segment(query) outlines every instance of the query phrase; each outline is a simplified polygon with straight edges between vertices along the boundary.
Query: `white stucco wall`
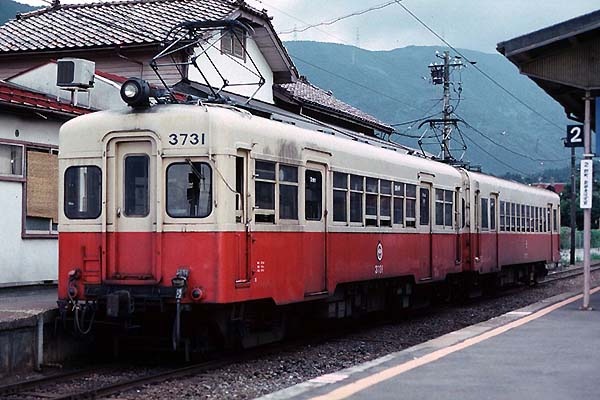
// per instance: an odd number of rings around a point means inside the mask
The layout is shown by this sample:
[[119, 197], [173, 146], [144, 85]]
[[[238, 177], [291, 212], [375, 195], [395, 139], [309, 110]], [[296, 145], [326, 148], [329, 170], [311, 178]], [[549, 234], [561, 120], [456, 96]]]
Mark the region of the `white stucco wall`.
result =
[[[230, 84], [247, 83], [257, 83], [259, 78], [227, 56], [220, 53], [220, 43], [218, 43], [207, 52], [224, 78], [228, 80]], [[266, 82], [254, 98], [270, 103], [274, 103], [272, 87], [273, 85], [273, 74], [270, 67], [259, 48], [253, 39], [249, 37], [246, 42], [247, 50], [264, 78]], [[221, 88], [222, 81], [215, 69], [210, 63], [205, 54], [197, 59], [198, 64], [213, 87]], [[250, 96], [257, 88], [256, 84], [247, 86], [232, 86], [225, 89], [230, 92], [246, 96]], [[206, 83], [196, 68], [190, 65], [188, 73], [188, 80], [204, 84]], [[248, 57], [245, 62], [241, 59], [235, 59], [252, 71], [256, 70]], [[194, 54], [199, 54], [202, 50], [196, 49]]]
[[[58, 244], [56, 239], [23, 239], [21, 235], [22, 223], [22, 208], [23, 184], [19, 182], [0, 181], [0, 235], [0, 286], [57, 279], [58, 251]], [[0, 142], [4, 139], [9, 139], [39, 144], [52, 145], [58, 145], [58, 132], [62, 122], [47, 120], [39, 116], [25, 118], [7, 114], [0, 114]], [[15, 129], [19, 129], [19, 137], [15, 136]]]
[[0, 208], [2, 216], [0, 230], [0, 286], [12, 283], [36, 282], [57, 279], [58, 248], [56, 239], [21, 239], [22, 184], [17, 182], [8, 182], [0, 181]]

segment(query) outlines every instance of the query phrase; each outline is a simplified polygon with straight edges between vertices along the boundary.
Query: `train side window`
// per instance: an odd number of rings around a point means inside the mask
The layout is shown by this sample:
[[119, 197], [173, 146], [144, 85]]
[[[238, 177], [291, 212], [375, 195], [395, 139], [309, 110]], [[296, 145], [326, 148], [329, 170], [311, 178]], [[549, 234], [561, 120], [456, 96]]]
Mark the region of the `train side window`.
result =
[[210, 166], [206, 163], [202, 162], [181, 162], [170, 164], [167, 169], [166, 209], [169, 216], [175, 218], [203, 218], [208, 216], [212, 211], [212, 174]]
[[393, 185], [393, 224], [402, 225], [404, 222], [404, 183], [394, 182]]
[[453, 203], [453, 198], [454, 194], [453, 191], [439, 189], [435, 189], [435, 224], [440, 226], [451, 227], [453, 226], [453, 217], [452, 213]]
[[525, 206], [525, 214], [524, 212], [525, 220], [525, 232], [530, 232], [530, 206], [526, 205]]
[[392, 227], [391, 212], [391, 202], [392, 186], [392, 182], [387, 180], [380, 180], [380, 225], [385, 226]]
[[125, 177], [124, 206], [124, 214], [129, 217], [146, 217], [149, 213], [149, 157], [146, 155], [130, 155], [125, 158], [124, 173]]
[[538, 207], [534, 207], [534, 232], [539, 232], [539, 209]]
[[496, 199], [492, 197], [491, 199], [490, 197], [490, 230], [495, 231], [496, 231]]
[[461, 222], [462, 224], [462, 228], [465, 228], [466, 226], [467, 215], [466, 214], [466, 202], [464, 198], [461, 201], [461, 218], [462, 218]]
[[420, 210], [420, 225], [430, 225], [430, 193], [429, 189], [424, 187], [420, 187], [420, 204], [419, 202]]
[[416, 185], [406, 184], [405, 187], [406, 216], [406, 227], [416, 227]]
[[283, 165], [279, 165], [279, 218], [283, 219], [298, 220], [298, 168], [293, 166]]
[[343, 222], [347, 223], [347, 205], [348, 183], [348, 174], [335, 172], [333, 174], [333, 221], [338, 222]]
[[558, 232], [558, 223], [557, 214], [557, 210], [556, 208], [552, 210], [553, 212], [552, 225], [553, 223], [553, 230], [554, 232]]
[[522, 223], [521, 206], [518, 204], [516, 204], [516, 209], [517, 223], [516, 230], [517, 232], [521, 232], [522, 230]]
[[350, 222], [358, 222], [363, 223], [363, 198], [364, 180], [362, 176], [350, 175]]
[[366, 187], [365, 210], [365, 222], [366, 226], [377, 226], [378, 190], [378, 180], [374, 178], [370, 178], [366, 177]]
[[481, 198], [481, 225], [483, 230], [488, 230], [489, 226], [488, 215], [489, 210], [488, 207], [488, 199], [486, 198]]
[[101, 213], [101, 196], [102, 178], [100, 168], [95, 166], [77, 166], [68, 168], [65, 172], [64, 187], [64, 211], [67, 218], [72, 219], [95, 219], [99, 217]]
[[256, 160], [255, 165], [255, 208], [256, 206], [255, 217], [256, 222], [267, 223], [275, 223], [275, 180], [276, 176], [275, 171], [276, 164], [272, 162], [262, 161]]
[[548, 206], [545, 215], [544, 224], [545, 232], [550, 232], [550, 222], [551, 208], [549, 207]]
[[526, 232], [526, 216], [525, 205], [521, 205], [521, 232]]
[[500, 201], [500, 208], [499, 212], [500, 220], [500, 231], [505, 231], [505, 203], [504, 201]]
[[515, 203], [511, 203], [511, 231], [514, 232], [516, 231], [516, 205]]
[[305, 177], [305, 214], [306, 220], [320, 221], [322, 217], [322, 177], [321, 172], [312, 170], [306, 170]]
[[244, 203], [245, 199], [244, 192], [244, 157], [236, 156], [235, 165], [236, 187], [236, 202], [235, 206], [236, 212], [236, 222], [241, 224], [242, 220], [242, 216], [244, 209]]

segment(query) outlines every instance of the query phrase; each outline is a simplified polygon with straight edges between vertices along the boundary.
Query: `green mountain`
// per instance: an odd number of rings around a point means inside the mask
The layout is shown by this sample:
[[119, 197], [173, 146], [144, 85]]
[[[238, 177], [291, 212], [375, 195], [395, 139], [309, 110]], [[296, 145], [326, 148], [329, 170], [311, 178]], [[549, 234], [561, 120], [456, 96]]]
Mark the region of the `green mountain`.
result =
[[0, 0], [0, 25], [3, 24], [9, 20], [15, 18], [16, 14], [28, 12], [37, 9], [34, 7], [14, 1], [10, 0]]
[[[452, 153], [457, 159], [462, 153], [461, 132], [467, 147], [464, 159], [475, 165], [481, 165], [484, 171], [496, 174], [510, 172], [522, 175], [536, 174], [545, 169], [565, 167], [570, 155], [563, 147], [561, 138], [565, 136], [567, 120], [561, 107], [531, 81], [519, 73], [517, 68], [500, 55], [460, 49], [462, 53], [506, 89], [558, 126], [552, 125], [507, 94], [472, 66], [453, 72], [454, 82], [452, 96], [457, 115], [481, 133], [460, 124], [460, 132], [453, 132]], [[293, 41], [285, 44], [300, 72], [316, 85], [333, 92], [336, 97], [377, 117], [390, 124], [406, 122], [439, 113], [431, 118], [440, 118], [442, 85], [431, 85], [428, 64], [442, 61], [436, 57], [436, 51], [443, 52], [445, 48], [412, 46], [388, 51], [370, 51], [350, 46], [328, 43]], [[406, 136], [419, 136], [425, 132], [427, 125], [418, 130], [418, 123], [398, 125], [397, 130], [405, 136], [395, 135], [391, 139], [418, 148], [417, 139]], [[427, 130], [424, 148], [436, 155], [439, 151], [438, 139]], [[459, 80], [463, 82], [461, 100], [457, 101]], [[555, 161], [533, 161], [539, 159]]]

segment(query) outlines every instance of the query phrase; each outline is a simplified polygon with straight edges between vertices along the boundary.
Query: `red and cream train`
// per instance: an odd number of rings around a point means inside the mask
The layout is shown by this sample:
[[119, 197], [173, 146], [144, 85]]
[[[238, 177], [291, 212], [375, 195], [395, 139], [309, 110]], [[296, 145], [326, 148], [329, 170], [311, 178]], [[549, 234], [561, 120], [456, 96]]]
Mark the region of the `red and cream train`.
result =
[[[197, 331], [202, 324], [213, 323], [223, 335], [251, 336], [251, 332], [277, 323], [279, 311], [302, 304], [335, 318], [383, 308], [407, 306], [419, 288], [470, 290], [485, 281], [500, 283], [531, 280], [545, 271], [545, 264], [559, 261], [559, 197], [554, 193], [395, 151], [254, 116], [238, 108], [220, 105], [182, 105], [170, 104], [138, 109], [93, 113], [65, 123], [60, 133], [60, 162], [59, 305], [65, 316], [87, 310], [103, 321], [132, 320], [151, 322], [161, 310], [165, 320], [175, 321], [176, 341]], [[77, 325], [86, 325], [78, 314]]]

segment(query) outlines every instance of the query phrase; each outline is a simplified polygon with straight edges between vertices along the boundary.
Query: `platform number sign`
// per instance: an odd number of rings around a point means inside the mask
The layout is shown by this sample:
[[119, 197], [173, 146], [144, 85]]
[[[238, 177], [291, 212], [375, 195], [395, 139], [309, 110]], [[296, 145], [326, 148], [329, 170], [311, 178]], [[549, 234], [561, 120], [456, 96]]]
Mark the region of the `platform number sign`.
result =
[[584, 147], [584, 134], [583, 136], [584, 129], [583, 125], [567, 125], [567, 137], [565, 141], [565, 147]]

